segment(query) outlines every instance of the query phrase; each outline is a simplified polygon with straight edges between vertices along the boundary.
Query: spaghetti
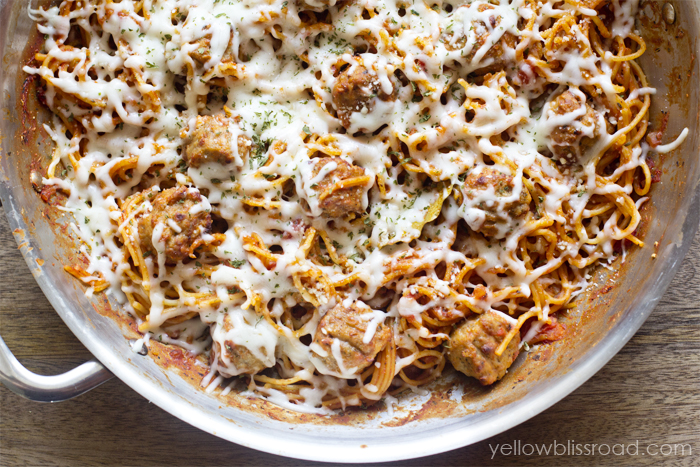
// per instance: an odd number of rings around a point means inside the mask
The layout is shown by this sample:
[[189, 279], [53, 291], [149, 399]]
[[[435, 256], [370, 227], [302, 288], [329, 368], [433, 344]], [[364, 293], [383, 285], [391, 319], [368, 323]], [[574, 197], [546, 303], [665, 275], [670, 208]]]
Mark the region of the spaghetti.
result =
[[637, 0], [438, 0], [434, 1], [318, 0], [63, 0], [59, 5], [30, 11], [46, 41], [25, 72], [39, 76], [53, 121], [45, 127], [56, 145], [43, 183], [64, 191], [89, 266], [65, 268], [89, 286], [88, 293], [108, 290], [138, 321], [141, 333], [210, 357], [211, 371], [203, 385], [219, 384], [226, 378], [245, 375], [250, 390], [292, 410], [317, 412], [375, 403], [386, 396], [436, 380], [448, 364], [488, 385], [503, 377], [524, 344], [542, 341], [541, 330], [555, 326], [557, 313], [573, 306], [571, 301], [586, 288], [591, 268], [614, 257], [621, 241], [644, 245], [635, 234], [651, 185], [646, 143], [652, 89], [636, 60], [645, 52], [645, 41], [633, 30]]

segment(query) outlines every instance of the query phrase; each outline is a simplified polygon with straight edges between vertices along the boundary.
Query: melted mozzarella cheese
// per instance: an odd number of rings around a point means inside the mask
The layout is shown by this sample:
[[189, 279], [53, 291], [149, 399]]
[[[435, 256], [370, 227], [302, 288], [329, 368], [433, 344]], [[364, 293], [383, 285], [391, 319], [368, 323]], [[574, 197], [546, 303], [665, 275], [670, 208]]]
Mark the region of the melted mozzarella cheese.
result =
[[[599, 134], [579, 121], [586, 107], [561, 115], [552, 112], [547, 98], [540, 114], [530, 109], [553, 82], [586, 101], [582, 87], [592, 86], [613, 103], [618, 91], [611, 79], [612, 64], [602, 57], [580, 52], [591, 43], [576, 23], [569, 34], [576, 47], [546, 50], [547, 60], [562, 62], [562, 69], [535, 69], [529, 61], [516, 62], [516, 51], [544, 43], [543, 31], [563, 15], [594, 16], [596, 11], [553, 0], [538, 2], [538, 10], [525, 0], [423, 3], [391, 0], [357, 0], [338, 4], [321, 0], [157, 0], [142, 3], [126, 0], [118, 2], [83, 2], [64, 17], [57, 7], [29, 12], [46, 38], [45, 53], [48, 59], [73, 65], [56, 71], [49, 66], [25, 67], [27, 73], [39, 75], [47, 82], [46, 103], [81, 124], [86, 134], [72, 135], [58, 116], [46, 129], [55, 143], [53, 166], [75, 167], [67, 176], [43, 179], [69, 193], [65, 208], [72, 213], [88, 261], [88, 279], [100, 276], [110, 284], [110, 291], [134, 314], [125, 297], [139, 286], [147, 286], [150, 306], [146, 330], [197, 353], [213, 342], [224, 348], [227, 342], [246, 348], [265, 368], [273, 367], [282, 354], [302, 370], [278, 375], [310, 383], [293, 402], [286, 393], [251, 382], [251, 387], [284, 408], [319, 413], [324, 396], [339, 397], [344, 406], [358, 401], [341, 395], [348, 383], [325, 375], [333, 373], [318, 359], [328, 353], [317, 344], [307, 345], [280, 319], [285, 310], [304, 303], [295, 284], [296, 276], [313, 273], [335, 283], [352, 276], [359, 279], [333, 297], [312, 289], [321, 305], [302, 329], [312, 337], [323, 314], [338, 302], [370, 303], [362, 343], [370, 343], [379, 325], [391, 319], [397, 347], [415, 352], [417, 339], [447, 338], [424, 327], [401, 331], [396, 324], [401, 317], [421, 323], [421, 314], [434, 307], [488, 311], [503, 305], [498, 292], [513, 287], [529, 298], [532, 284], [582, 253], [592, 260], [613, 258], [612, 242], [621, 239], [616, 216], [583, 232], [585, 237], [558, 246], [557, 254], [535, 267], [516, 253], [523, 238], [533, 232], [531, 217], [510, 218], [505, 205], [518, 201], [527, 181], [547, 194], [535, 202], [539, 215], [563, 224], [581, 222], [591, 197], [624, 190], [617, 185], [598, 186], [592, 156], [575, 175], [563, 169], [544, 154], [555, 128], [572, 125], [581, 135], [599, 139], [590, 154], [609, 148], [619, 133], [607, 133], [605, 106], [596, 106]], [[227, 223], [223, 241], [208, 254], [209, 278], [201, 277], [194, 262], [166, 265], [163, 229], [183, 230], [173, 218], [155, 226], [151, 240], [157, 253], [145, 259], [149, 275], [143, 284], [126, 284], [128, 265], [118, 239], [125, 226], [119, 224], [120, 202], [147, 186], [155, 193], [172, 181], [207, 194], [188, 213], [211, 212]], [[324, 218], [315, 187], [338, 167], [331, 161], [313, 175], [319, 154], [333, 156], [363, 168], [370, 181], [362, 189], [363, 219]], [[229, 115], [233, 163], [183, 167], [182, 150], [200, 115]], [[342, 69], [349, 74], [361, 66], [370, 71], [372, 89], [395, 98], [376, 96], [351, 113], [347, 130], [335, 115], [334, 89]], [[464, 188], [464, 173], [480, 173], [489, 166], [513, 178], [511, 193], [504, 197], [491, 187], [458, 201], [452, 194]], [[456, 293], [432, 269], [445, 262], [471, 264], [483, 283], [468, 284], [468, 288], [485, 287], [484, 296]], [[312, 263], [300, 252], [306, 228], [323, 230], [345, 265]], [[630, 35], [638, 2], [613, 0], [612, 35], [625, 38]], [[485, 223], [486, 209], [499, 214], [498, 235], [457, 237], [457, 225], [463, 220], [475, 232]], [[220, 384], [214, 373], [232, 377], [244, 372], [221, 351], [204, 386]], [[275, 264], [266, 264], [244, 244], [254, 234], [275, 251]], [[168, 296], [168, 287], [217, 296], [218, 303], [196, 307], [191, 295]], [[63, 46], [72, 25], [79, 25], [89, 38], [80, 48]], [[419, 270], [429, 271], [416, 282], [398, 279], [386, 283], [384, 276], [402, 266], [408, 276]], [[354, 368], [344, 368], [338, 337], [330, 346], [343, 378], [357, 378]], [[637, 147], [612, 176], [641, 166], [645, 157]], [[178, 338], [168, 337], [166, 321], [194, 312], [200, 318], [177, 325]], [[275, 327], [255, 313], [254, 300], [270, 304]], [[422, 304], [413, 298], [420, 284], [436, 289], [436, 297]], [[573, 297], [586, 287], [586, 271], [574, 267]], [[115, 181], [113, 169], [135, 159], [127, 179]], [[396, 373], [416, 360], [415, 353], [397, 358]], [[645, 86], [628, 93], [629, 102], [656, 91]], [[675, 149], [687, 135], [687, 130], [673, 143], [655, 148], [658, 153]], [[503, 70], [476, 80], [470, 74], [491, 68]], [[379, 292], [390, 285], [395, 298], [385, 301]], [[152, 211], [147, 200], [133, 216]], [[248, 158], [240, 150], [241, 139], [247, 143]], [[292, 194], [276, 180], [289, 180]], [[365, 385], [362, 394], [373, 393], [376, 387]], [[211, 336], [197, 340], [207, 326]], [[518, 29], [533, 19], [533, 29]], [[263, 208], [250, 209], [251, 198]]]

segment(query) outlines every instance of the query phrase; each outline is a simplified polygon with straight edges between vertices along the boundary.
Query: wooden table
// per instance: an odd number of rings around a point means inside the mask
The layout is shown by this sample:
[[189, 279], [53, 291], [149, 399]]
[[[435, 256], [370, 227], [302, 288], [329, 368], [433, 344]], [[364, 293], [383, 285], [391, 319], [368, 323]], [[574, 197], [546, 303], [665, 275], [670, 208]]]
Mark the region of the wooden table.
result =
[[[580, 388], [550, 409], [517, 427], [486, 441], [441, 455], [400, 463], [404, 465], [645, 465], [649, 464], [700, 465], [700, 275], [695, 272], [700, 266], [700, 234], [695, 239], [690, 253], [661, 303], [636, 335], [612, 361]], [[251, 450], [222, 440], [192, 427], [153, 405], [115, 378], [97, 389], [70, 401], [54, 404], [41, 404], [24, 400], [0, 385], [0, 466], [35, 465], [184, 465], [306, 465], [311, 463], [291, 460]], [[0, 333], [21, 362], [34, 371], [45, 374], [62, 373], [92, 356], [67, 328], [45, 298], [26, 267], [9, 230], [4, 214], [0, 208]], [[639, 443], [638, 455], [601, 455], [598, 449], [596, 456], [506, 456], [491, 450], [517, 439], [522, 445], [576, 442], [614, 445]], [[678, 447], [676, 454], [652, 456], [657, 450], [669, 451], [663, 444], [689, 444], [693, 454]]]

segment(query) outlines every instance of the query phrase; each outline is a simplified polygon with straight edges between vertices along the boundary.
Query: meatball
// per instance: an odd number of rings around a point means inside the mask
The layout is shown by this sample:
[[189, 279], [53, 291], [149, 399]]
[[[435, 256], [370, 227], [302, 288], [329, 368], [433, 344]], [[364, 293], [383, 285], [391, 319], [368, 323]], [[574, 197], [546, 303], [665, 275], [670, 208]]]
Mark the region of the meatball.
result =
[[[392, 93], [386, 94], [383, 90], [377, 75], [361, 65], [356, 65], [348, 68], [339, 75], [332, 92], [332, 98], [338, 117], [345, 128], [350, 129], [352, 125], [351, 117], [354, 112], [367, 113], [372, 112], [377, 97], [383, 101], [392, 101], [396, 99], [396, 87], [392, 82]], [[363, 129], [368, 132], [374, 129]]]
[[[312, 344], [320, 347], [327, 355], [324, 356], [314, 350], [327, 369], [338, 375], [347, 376], [351, 370], [354, 374], [358, 374], [372, 363], [378, 354], [388, 343], [392, 335], [389, 327], [381, 323], [377, 325], [371, 340], [367, 344], [363, 340], [373, 317], [373, 311], [367, 307], [354, 302], [350, 307], [346, 307], [341, 303], [326, 313], [319, 323]], [[339, 352], [342, 360], [339, 364], [334, 355], [334, 342], [339, 342]]]
[[164, 190], [153, 199], [151, 212], [140, 217], [138, 223], [138, 231], [141, 248], [144, 255], [155, 254], [156, 250], [152, 240], [154, 232], [159, 224], [162, 229], [159, 240], [165, 245], [164, 252], [167, 264], [173, 264], [184, 259], [189, 256], [193, 257], [193, 251], [205, 242], [202, 236], [211, 232], [212, 219], [209, 213], [202, 209], [197, 209], [192, 213], [192, 208], [201, 203], [204, 199], [197, 189], [181, 186]]
[[231, 341], [225, 341], [223, 345], [224, 349], [222, 354], [221, 345], [217, 342], [213, 342], [214, 352], [218, 360], [218, 372], [227, 377], [243, 374], [256, 374], [267, 367], [258, 359], [253, 354], [246, 346], [238, 345]]
[[343, 217], [349, 213], [359, 213], [364, 212], [363, 201], [364, 190], [362, 185], [357, 185], [344, 188], [336, 188], [338, 182], [363, 176], [365, 172], [362, 167], [352, 165], [339, 157], [320, 158], [313, 168], [313, 178], [328, 164], [333, 163], [336, 167], [325, 175], [319, 182], [312, 186], [318, 197], [318, 204], [324, 216], [330, 218]]
[[233, 135], [229, 126], [234, 122], [222, 115], [215, 116], [197, 116], [195, 127], [191, 134], [186, 140], [183, 157], [188, 166], [197, 168], [206, 163], [213, 163], [228, 164], [235, 161], [240, 165], [248, 158], [252, 145], [251, 139], [242, 134], [237, 137], [237, 155], [232, 145]]
[[561, 120], [561, 116], [575, 112], [579, 115], [570, 123], [553, 127], [551, 131], [548, 146], [553, 155], [554, 160], [563, 165], [572, 165], [579, 162], [587, 149], [594, 143], [594, 139], [598, 134], [595, 111], [580, 97], [568, 90], [561, 94], [551, 103], [547, 118], [554, 121]]
[[516, 219], [528, 213], [531, 197], [527, 189], [522, 185], [520, 195], [515, 199], [505, 200], [501, 198], [513, 198], [513, 191], [514, 185], [513, 176], [503, 173], [486, 165], [481, 171], [471, 171], [466, 178], [464, 184], [464, 193], [465, 199], [462, 205], [467, 213], [466, 220], [471, 229], [489, 237], [504, 238], [506, 228], [512, 219]]
[[[214, 339], [212, 346], [212, 358], [217, 360], [218, 372], [227, 377], [243, 374], [255, 374], [267, 368], [266, 364], [259, 359], [245, 346], [237, 344], [229, 339], [223, 341], [223, 344]], [[223, 326], [224, 335], [234, 328], [228, 315], [223, 320]], [[264, 354], [266, 351], [263, 346], [260, 350]]]
[[[506, 49], [515, 49], [517, 42], [517, 37], [507, 31], [483, 56], [480, 61], [494, 60], [494, 64], [475, 70], [480, 73], [488, 71], [492, 71], [501, 67], [505, 61], [505, 53]], [[466, 57], [471, 63], [477, 53], [487, 42], [492, 31], [498, 28], [501, 21], [501, 16], [491, 15], [488, 20], [490, 28], [482, 21], [471, 21], [471, 29], [475, 35], [475, 41]], [[452, 51], [461, 50], [467, 46], [467, 37], [464, 35], [455, 36], [453, 32], [443, 32], [441, 40], [447, 50]], [[495, 9], [494, 6], [487, 4], [480, 4], [477, 8], [478, 12], [482, 13], [487, 10]], [[460, 8], [471, 8], [471, 6], [464, 6]]]
[[490, 385], [502, 378], [519, 354], [520, 334], [515, 335], [508, 344], [500, 357], [495, 355], [497, 349], [513, 326], [507, 319], [495, 312], [490, 311], [469, 319], [450, 333], [450, 348], [448, 352], [448, 359], [457, 370], [467, 375], [478, 379], [482, 385]]

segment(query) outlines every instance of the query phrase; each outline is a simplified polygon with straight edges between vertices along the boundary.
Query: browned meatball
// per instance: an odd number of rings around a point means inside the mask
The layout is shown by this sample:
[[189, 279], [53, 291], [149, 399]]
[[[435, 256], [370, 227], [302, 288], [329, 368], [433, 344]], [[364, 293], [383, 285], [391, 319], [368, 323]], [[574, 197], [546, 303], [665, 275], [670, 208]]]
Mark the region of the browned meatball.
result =
[[329, 370], [337, 374], [344, 374], [334, 356], [332, 347], [335, 340], [339, 340], [339, 347], [343, 368], [347, 371], [354, 369], [354, 374], [358, 374], [372, 363], [378, 354], [387, 344], [391, 336], [390, 328], [382, 324], [378, 325], [369, 343], [364, 343], [363, 340], [370, 321], [366, 315], [372, 311], [367, 308], [360, 306], [357, 302], [348, 308], [340, 304], [329, 310], [319, 323], [313, 341], [325, 351], [327, 356], [317, 356]]
[[337, 188], [337, 182], [363, 176], [365, 172], [362, 167], [351, 165], [341, 158], [337, 157], [321, 158], [315, 165], [313, 169], [314, 178], [326, 164], [333, 162], [338, 166], [326, 175], [314, 188], [319, 197], [319, 206], [323, 211], [323, 216], [332, 218], [342, 217], [349, 213], [359, 213], [364, 211], [362, 200], [363, 198], [363, 185], [358, 185], [345, 188]]
[[[185, 142], [183, 157], [188, 166], [197, 168], [206, 163], [214, 163], [227, 164], [233, 162], [236, 158], [231, 144], [233, 137], [229, 127], [231, 120], [221, 115], [215, 116], [198, 116], [192, 133]], [[248, 158], [252, 145], [251, 139], [244, 135], [239, 135], [237, 141], [238, 155], [243, 162]]]
[[348, 130], [351, 126], [351, 115], [355, 112], [362, 112], [364, 108], [368, 113], [372, 111], [374, 107], [374, 99], [377, 97], [384, 101], [396, 100], [395, 87], [391, 94], [387, 94], [382, 91], [378, 76], [360, 64], [349, 68], [342, 72], [338, 77], [332, 93], [332, 98], [339, 118], [343, 126]]
[[162, 232], [159, 240], [165, 244], [164, 252], [167, 264], [173, 264], [193, 255], [194, 250], [205, 242], [201, 235], [210, 233], [212, 222], [210, 213], [200, 210], [192, 215], [189, 210], [204, 199], [197, 189], [180, 186], [162, 191], [151, 201], [152, 207], [151, 212], [140, 217], [138, 223], [138, 232], [142, 251], [144, 255], [155, 254], [155, 248], [152, 241], [153, 233], [158, 225], [162, 225]]
[[[255, 374], [266, 368], [266, 365], [255, 356], [247, 347], [237, 344], [230, 340], [225, 340], [222, 345], [214, 339], [213, 346], [212, 358], [217, 359], [218, 372], [225, 376], [234, 376], [242, 374]], [[233, 327], [228, 315], [223, 319], [223, 329], [225, 333], [229, 332]], [[265, 348], [261, 348], [261, 352], [265, 352]]]
[[457, 370], [467, 375], [478, 379], [482, 385], [490, 385], [502, 378], [518, 356], [520, 341], [520, 333], [516, 334], [506, 347], [501, 356], [496, 356], [495, 352], [511, 329], [513, 324], [495, 312], [489, 311], [478, 316], [469, 318], [462, 324], [453, 330], [450, 336], [450, 347], [448, 353], [448, 359]]
[[[495, 62], [491, 65], [475, 71], [480, 72], [492, 71], [499, 68], [504, 62], [504, 56], [506, 48], [514, 49], [517, 44], [517, 37], [507, 31], [486, 53], [481, 60], [485, 61], [492, 58]], [[487, 41], [489, 37], [490, 31], [484, 22], [480, 21], [472, 21], [472, 29], [476, 36], [476, 40], [466, 57], [471, 62], [474, 58], [476, 54]], [[467, 44], [467, 37], [461, 34], [455, 41], [453, 32], [446, 31], [441, 35], [441, 40], [444, 44], [446, 49], [450, 51], [462, 50]], [[497, 28], [501, 21], [501, 16], [491, 15], [489, 19], [490, 26], [494, 29]], [[494, 6], [487, 4], [480, 4], [477, 8], [478, 12], [494, 9]], [[460, 8], [469, 8], [465, 6]]]
[[580, 98], [570, 91], [566, 91], [557, 97], [552, 103], [550, 109], [557, 115], [564, 115], [577, 110], [585, 105], [585, 114], [577, 118], [575, 124], [565, 125], [554, 128], [551, 133], [549, 147], [553, 154], [554, 160], [563, 165], [573, 165], [580, 161], [586, 150], [594, 143], [594, 139], [586, 134], [598, 136], [595, 111], [586, 103], [582, 102]]
[[[485, 217], [481, 223], [467, 221], [471, 229], [481, 233], [486, 236], [502, 238], [503, 234], [499, 226], [510, 219], [518, 218], [529, 212], [529, 205], [531, 197], [527, 189], [523, 186], [518, 199], [502, 203], [490, 196], [491, 188], [496, 198], [511, 197], [514, 185], [512, 176], [488, 167], [484, 167], [480, 172], [471, 171], [466, 178], [464, 184], [464, 195], [473, 208], [483, 211]], [[488, 201], [492, 201], [490, 206]]]

